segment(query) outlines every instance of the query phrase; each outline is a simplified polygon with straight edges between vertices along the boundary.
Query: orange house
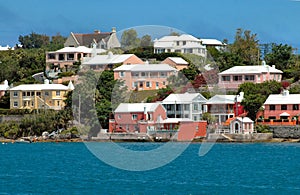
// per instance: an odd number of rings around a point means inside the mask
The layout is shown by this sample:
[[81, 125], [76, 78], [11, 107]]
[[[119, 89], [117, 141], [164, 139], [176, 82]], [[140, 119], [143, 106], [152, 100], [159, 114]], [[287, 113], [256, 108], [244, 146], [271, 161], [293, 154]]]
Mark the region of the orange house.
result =
[[163, 64], [167, 64], [179, 70], [181, 70], [185, 68], [188, 68], [189, 63], [182, 58], [180, 57], [169, 57], [167, 58], [163, 61], [162, 62]]

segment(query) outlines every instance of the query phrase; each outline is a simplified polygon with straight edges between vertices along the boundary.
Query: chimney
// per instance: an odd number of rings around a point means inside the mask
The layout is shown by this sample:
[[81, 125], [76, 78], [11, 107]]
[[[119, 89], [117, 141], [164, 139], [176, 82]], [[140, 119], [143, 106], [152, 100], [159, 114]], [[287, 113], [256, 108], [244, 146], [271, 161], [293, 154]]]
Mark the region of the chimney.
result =
[[100, 30], [94, 30], [95, 35], [96, 34], [100, 34]]
[[112, 31], [110, 32], [115, 33], [116, 33], [116, 27], [112, 27]]
[[44, 82], [44, 84], [49, 84], [50, 83], [48, 79], [45, 79]]
[[277, 67], [274, 65], [272, 65], [272, 68], [275, 69]]
[[144, 106], [144, 120], [147, 120], [147, 113], [146, 106]]

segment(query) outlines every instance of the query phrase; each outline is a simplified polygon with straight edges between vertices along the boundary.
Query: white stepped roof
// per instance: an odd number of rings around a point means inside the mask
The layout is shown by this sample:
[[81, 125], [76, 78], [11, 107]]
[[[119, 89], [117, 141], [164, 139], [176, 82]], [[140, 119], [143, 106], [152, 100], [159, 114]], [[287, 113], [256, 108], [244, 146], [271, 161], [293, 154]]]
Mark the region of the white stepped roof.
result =
[[136, 72], [140, 71], [149, 72], [154, 71], [152, 72], [167, 71], [175, 71], [177, 72], [178, 70], [167, 64], [136, 64], [132, 65], [123, 65], [119, 67], [114, 69], [114, 71], [129, 71]]
[[[176, 101], [176, 104], [189, 104], [193, 102], [193, 100], [202, 102], [206, 102], [207, 100], [207, 99], [203, 97], [200, 93], [191, 93], [185, 92], [187, 93], [179, 94], [171, 94], [162, 101], [163, 104], [175, 104]], [[198, 97], [198, 100], [196, 100], [194, 99]]]
[[10, 89], [10, 91], [34, 91], [51, 90], [66, 90], [70, 89], [66, 86], [61, 84], [24, 84], [17, 86]]
[[266, 72], [282, 74], [283, 73], [282, 71], [268, 65], [254, 65], [252, 66], [235, 66], [220, 73], [219, 73], [220, 75], [235, 74], [251, 74], [266, 73]]
[[203, 45], [211, 45], [218, 46], [222, 46], [226, 45], [226, 44], [216, 39], [200, 39]]
[[85, 65], [94, 65], [105, 64], [103, 65], [110, 64], [115, 64], [122, 63], [135, 54], [114, 54], [110, 53], [107, 55], [97, 55], [93, 57], [89, 60], [83, 63]]
[[267, 105], [275, 104], [279, 105], [284, 104], [300, 104], [300, 94], [290, 94], [286, 95], [280, 94], [271, 94], [267, 99], [264, 104]]
[[207, 104], [234, 104], [236, 101], [236, 97], [238, 102], [242, 102], [244, 96], [243, 94], [241, 95], [216, 95], [210, 98], [206, 103]]
[[156, 109], [160, 104], [158, 103], [122, 103], [116, 108], [115, 113], [127, 113], [138, 112], [136, 113], [144, 112], [146, 108], [146, 112], [154, 112]]
[[189, 63], [187, 61], [180, 57], [168, 57], [168, 59], [169, 59], [175, 63], [178, 64], [183, 64], [188, 65]]
[[197, 38], [191, 35], [187, 34], [181, 34], [183, 35], [175, 36], [165, 36], [155, 41], [161, 42], [165, 42], [180, 41], [197, 41], [197, 42], [199, 41], [200, 43], [200, 39]]

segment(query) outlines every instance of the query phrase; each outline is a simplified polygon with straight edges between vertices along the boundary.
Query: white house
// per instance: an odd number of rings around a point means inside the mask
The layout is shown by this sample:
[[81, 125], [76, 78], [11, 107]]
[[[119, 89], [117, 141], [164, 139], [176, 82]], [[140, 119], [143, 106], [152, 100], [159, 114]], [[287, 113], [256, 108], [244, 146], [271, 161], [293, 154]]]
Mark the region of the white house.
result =
[[247, 117], [237, 117], [232, 120], [231, 119], [230, 126], [230, 133], [233, 134], [249, 134], [254, 133], [254, 121]]
[[187, 34], [181, 34], [183, 35], [175, 36], [165, 36], [159, 39], [154, 40], [154, 53], [168, 53], [173, 52], [182, 53], [186, 53], [195, 54], [204, 57], [206, 57], [206, 47], [201, 44], [201, 40], [191, 35]]
[[214, 47], [219, 50], [223, 50], [226, 46], [227, 44], [224, 43], [216, 39], [200, 39], [202, 44], [203, 45], [207, 47]]
[[185, 92], [187, 93], [179, 94], [171, 94], [161, 102], [166, 109], [167, 111], [167, 117], [170, 118], [186, 118], [190, 119], [194, 121], [198, 121], [202, 120], [202, 113], [207, 112], [207, 108], [205, 105], [207, 99], [204, 97], [199, 93], [191, 93]]

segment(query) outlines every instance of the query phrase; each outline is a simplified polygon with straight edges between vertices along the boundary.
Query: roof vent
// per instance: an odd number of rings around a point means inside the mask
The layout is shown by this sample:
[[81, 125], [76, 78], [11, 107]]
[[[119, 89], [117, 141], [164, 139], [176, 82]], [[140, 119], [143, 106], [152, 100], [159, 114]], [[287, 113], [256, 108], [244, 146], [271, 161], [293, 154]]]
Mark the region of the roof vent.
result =
[[266, 63], [263, 59], [262, 64], [264, 66], [266, 66]]
[[45, 79], [44, 82], [44, 84], [49, 84], [50, 83], [48, 79]]
[[112, 59], [113, 55], [113, 54], [110, 50], [108, 53], [108, 59]]

